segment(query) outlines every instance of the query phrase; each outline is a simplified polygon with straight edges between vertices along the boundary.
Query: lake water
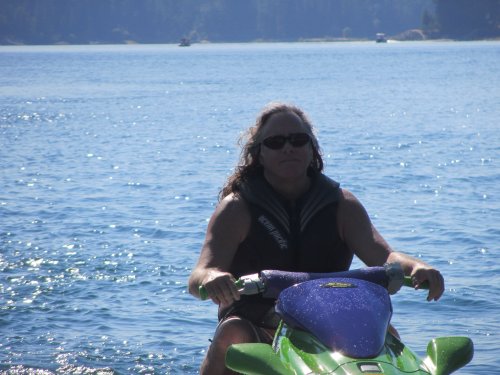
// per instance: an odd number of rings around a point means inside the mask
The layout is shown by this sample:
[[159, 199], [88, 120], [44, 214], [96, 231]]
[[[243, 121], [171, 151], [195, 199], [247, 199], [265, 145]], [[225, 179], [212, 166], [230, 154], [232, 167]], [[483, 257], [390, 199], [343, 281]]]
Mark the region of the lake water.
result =
[[236, 139], [268, 101], [277, 100], [295, 103], [307, 112], [318, 129], [328, 175], [356, 194], [366, 207], [378, 229], [394, 248], [423, 259], [441, 269], [446, 279], [446, 293], [438, 303], [425, 302], [425, 292], [405, 290], [393, 297], [394, 321], [405, 343], [422, 356], [431, 337], [461, 334], [472, 338], [476, 346], [473, 362], [457, 373], [474, 375], [500, 372], [500, 258], [500, 170], [498, 160], [500, 145], [500, 42], [453, 43], [376, 43], [323, 43], [196, 45], [184, 49], [173, 45], [109, 46], [0, 47], [0, 372], [19, 374], [196, 374], [216, 324], [216, 305], [194, 299], [186, 291], [187, 279], [198, 254], [219, 190], [240, 155]]

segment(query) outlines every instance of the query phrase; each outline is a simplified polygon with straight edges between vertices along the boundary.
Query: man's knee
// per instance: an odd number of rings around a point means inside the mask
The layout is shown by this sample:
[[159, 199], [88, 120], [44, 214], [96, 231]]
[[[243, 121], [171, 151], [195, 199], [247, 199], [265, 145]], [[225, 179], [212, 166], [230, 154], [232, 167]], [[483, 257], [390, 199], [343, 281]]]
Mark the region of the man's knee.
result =
[[214, 338], [214, 342], [218, 342], [224, 347], [237, 343], [252, 342], [258, 341], [258, 336], [255, 328], [252, 323], [246, 320], [238, 318], [230, 318], [219, 325], [216, 331]]
[[225, 355], [228, 347], [233, 344], [247, 342], [253, 342], [258, 341], [258, 337], [256, 337], [255, 330], [252, 324], [245, 320], [238, 318], [231, 318], [220, 323], [216, 330], [213, 340], [209, 348], [200, 370], [200, 374], [235, 374], [226, 368], [224, 363], [225, 359]]

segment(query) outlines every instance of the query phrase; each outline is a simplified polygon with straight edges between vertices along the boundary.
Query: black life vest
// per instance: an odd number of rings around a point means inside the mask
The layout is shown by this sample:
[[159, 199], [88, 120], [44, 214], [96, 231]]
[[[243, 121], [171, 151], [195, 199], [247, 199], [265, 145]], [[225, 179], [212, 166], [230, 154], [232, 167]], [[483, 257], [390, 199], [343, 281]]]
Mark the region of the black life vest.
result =
[[[303, 272], [331, 272], [347, 270], [352, 262], [353, 254], [339, 236], [337, 226], [337, 213], [340, 185], [322, 174], [317, 173], [311, 176], [311, 188], [297, 201], [293, 207], [277, 193], [273, 189], [263, 176], [257, 176], [240, 184], [238, 193], [248, 204], [251, 216], [251, 226], [248, 234], [237, 250], [229, 270], [236, 278], [268, 269]], [[219, 312], [220, 319], [229, 314], [242, 316], [261, 325], [267, 325], [260, 321], [274, 304], [274, 300], [268, 300], [258, 296], [243, 296], [228, 309]]]

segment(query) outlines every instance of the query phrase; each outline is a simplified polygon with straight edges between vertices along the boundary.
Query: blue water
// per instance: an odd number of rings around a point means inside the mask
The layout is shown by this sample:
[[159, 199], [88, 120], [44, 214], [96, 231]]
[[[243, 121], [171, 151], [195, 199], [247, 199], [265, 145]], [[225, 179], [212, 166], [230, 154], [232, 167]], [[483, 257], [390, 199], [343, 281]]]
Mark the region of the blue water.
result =
[[239, 156], [237, 137], [253, 120], [263, 105], [272, 100], [290, 101], [304, 108], [318, 128], [328, 175], [355, 193], [367, 208], [377, 228], [394, 248], [421, 258], [441, 269], [446, 279], [446, 293], [438, 303], [425, 302], [425, 293], [406, 289], [393, 297], [394, 322], [406, 344], [422, 355], [428, 340], [436, 336], [463, 335], [473, 338], [476, 351], [472, 363], [457, 373], [473, 375], [497, 373], [500, 366], [500, 263], [498, 256], [500, 237], [499, 155], [500, 145], [500, 42], [454, 43], [342, 43], [194, 45], [186, 49], [171, 45], [113, 46], [0, 47], [0, 372], [19, 374], [195, 374], [217, 321], [215, 305], [195, 300], [186, 291], [187, 278], [196, 261], [208, 219], [215, 206], [217, 193]]

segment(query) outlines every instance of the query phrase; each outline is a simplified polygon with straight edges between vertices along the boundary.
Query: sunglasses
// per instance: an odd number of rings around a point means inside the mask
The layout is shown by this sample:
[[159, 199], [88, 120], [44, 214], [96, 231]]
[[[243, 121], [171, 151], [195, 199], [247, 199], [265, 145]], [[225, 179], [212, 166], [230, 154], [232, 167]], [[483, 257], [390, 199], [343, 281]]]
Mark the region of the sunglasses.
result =
[[307, 144], [312, 138], [306, 133], [292, 133], [287, 136], [281, 135], [270, 136], [262, 141], [263, 144], [270, 149], [274, 150], [278, 150], [284, 147], [284, 146], [287, 141], [294, 147], [301, 147]]

